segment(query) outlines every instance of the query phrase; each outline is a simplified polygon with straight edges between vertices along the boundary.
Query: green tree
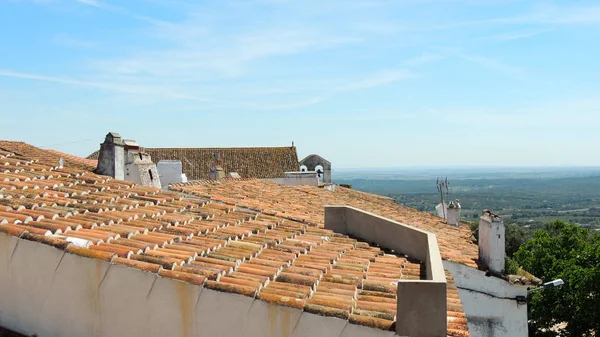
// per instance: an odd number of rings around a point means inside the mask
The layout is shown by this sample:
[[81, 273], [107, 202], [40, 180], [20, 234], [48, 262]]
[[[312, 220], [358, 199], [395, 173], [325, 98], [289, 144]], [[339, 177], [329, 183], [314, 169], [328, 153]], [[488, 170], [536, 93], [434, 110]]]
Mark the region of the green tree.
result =
[[513, 256], [525, 242], [529, 239], [529, 235], [527, 231], [523, 228], [518, 225], [513, 223], [508, 225], [505, 230], [505, 245], [506, 255], [512, 258]]
[[[556, 221], [535, 232], [532, 239], [522, 246], [515, 254], [515, 260], [526, 270], [545, 281], [561, 278], [565, 283], [562, 287], [539, 290], [530, 294], [529, 302], [530, 336], [566, 336], [570, 337], [591, 336], [597, 336], [600, 331], [600, 301], [598, 297], [600, 289], [600, 235], [592, 234], [589, 230], [573, 224], [567, 224], [560, 221]], [[555, 330], [558, 324], [562, 325], [562, 329]]]

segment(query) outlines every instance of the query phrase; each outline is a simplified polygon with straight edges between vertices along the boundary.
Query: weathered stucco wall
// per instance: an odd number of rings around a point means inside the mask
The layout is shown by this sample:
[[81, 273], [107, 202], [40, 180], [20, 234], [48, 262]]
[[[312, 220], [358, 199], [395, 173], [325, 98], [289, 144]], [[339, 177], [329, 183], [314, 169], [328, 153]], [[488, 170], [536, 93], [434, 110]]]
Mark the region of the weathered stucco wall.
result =
[[125, 154], [123, 145], [108, 143], [101, 143], [101, 148], [99, 157], [98, 161], [97, 172], [99, 174], [110, 176], [115, 178], [123, 180], [125, 178], [124, 171], [125, 160], [124, 159]]
[[0, 325], [27, 335], [36, 334], [41, 337], [62, 337], [169, 336], [193, 337], [208, 336], [290, 336], [303, 337], [334, 336], [347, 337], [370, 336], [377, 337], [394, 336], [393, 332], [379, 330], [351, 324], [345, 320], [309, 314], [298, 309], [279, 306], [244, 296], [219, 292], [103, 261], [86, 258], [67, 253], [53, 247], [0, 234]]
[[450, 261], [444, 261], [444, 267], [453, 274], [455, 283], [458, 288], [464, 311], [467, 317], [470, 334], [474, 337], [496, 337], [505, 336], [524, 337], [528, 335], [527, 324], [527, 304], [517, 304], [516, 296], [526, 296], [526, 288], [522, 286], [512, 285], [501, 279], [486, 276], [485, 272]]
[[297, 186], [301, 185], [318, 186], [319, 184], [319, 180], [318, 176], [316, 172], [284, 172], [283, 185], [290, 186]]

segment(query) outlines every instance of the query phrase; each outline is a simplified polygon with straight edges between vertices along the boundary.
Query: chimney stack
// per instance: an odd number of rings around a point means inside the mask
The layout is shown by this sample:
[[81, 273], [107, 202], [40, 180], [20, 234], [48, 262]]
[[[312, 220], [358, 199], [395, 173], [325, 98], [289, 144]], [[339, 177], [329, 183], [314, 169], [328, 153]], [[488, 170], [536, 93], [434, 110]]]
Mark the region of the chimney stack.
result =
[[226, 177], [225, 172], [221, 166], [219, 166], [211, 165], [209, 173], [209, 179], [212, 180], [218, 180]]
[[454, 200], [456, 201], [451, 201], [448, 205], [446, 211], [446, 216], [447, 224], [454, 226], [458, 226], [460, 221], [461, 206], [458, 199]]
[[123, 141], [119, 133], [110, 132], [106, 135], [105, 140], [101, 145], [96, 173], [113, 177], [117, 179], [125, 180], [125, 172], [124, 168], [125, 164], [125, 151]]
[[501, 218], [497, 215], [488, 210], [484, 210], [479, 220], [479, 260], [487, 265], [491, 272], [499, 273], [503, 273], [505, 268], [505, 227]]
[[143, 186], [148, 186], [161, 188], [161, 184], [159, 174], [156, 166], [152, 161], [150, 155], [142, 151], [143, 150], [135, 140], [128, 140], [122, 139], [118, 133], [111, 132], [106, 135], [105, 140], [101, 145], [96, 173], [113, 177], [117, 179], [131, 181]]

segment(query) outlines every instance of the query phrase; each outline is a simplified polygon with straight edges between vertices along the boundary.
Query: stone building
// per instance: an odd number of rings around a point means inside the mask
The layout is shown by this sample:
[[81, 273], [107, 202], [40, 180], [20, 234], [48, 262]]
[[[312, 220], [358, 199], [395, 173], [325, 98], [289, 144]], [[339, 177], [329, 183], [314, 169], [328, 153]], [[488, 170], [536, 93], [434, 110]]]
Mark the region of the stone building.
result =
[[300, 161], [300, 171], [313, 171], [318, 173], [320, 180], [324, 183], [331, 183], [331, 163], [325, 159], [320, 156], [315, 154], [312, 154]]

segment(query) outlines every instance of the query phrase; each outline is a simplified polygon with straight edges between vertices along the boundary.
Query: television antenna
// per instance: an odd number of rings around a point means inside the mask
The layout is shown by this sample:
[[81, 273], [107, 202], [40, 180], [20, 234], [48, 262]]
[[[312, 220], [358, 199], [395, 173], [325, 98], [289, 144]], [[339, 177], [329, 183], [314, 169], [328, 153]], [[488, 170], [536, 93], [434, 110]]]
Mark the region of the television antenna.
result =
[[447, 178], [447, 177], [443, 178], [437, 178], [437, 179], [436, 183], [438, 192], [440, 192], [441, 204], [443, 212], [444, 219], [446, 219], [446, 208], [445, 206], [443, 193], [446, 192], [446, 196], [448, 195], [449, 191], [449, 186], [450, 184]]

